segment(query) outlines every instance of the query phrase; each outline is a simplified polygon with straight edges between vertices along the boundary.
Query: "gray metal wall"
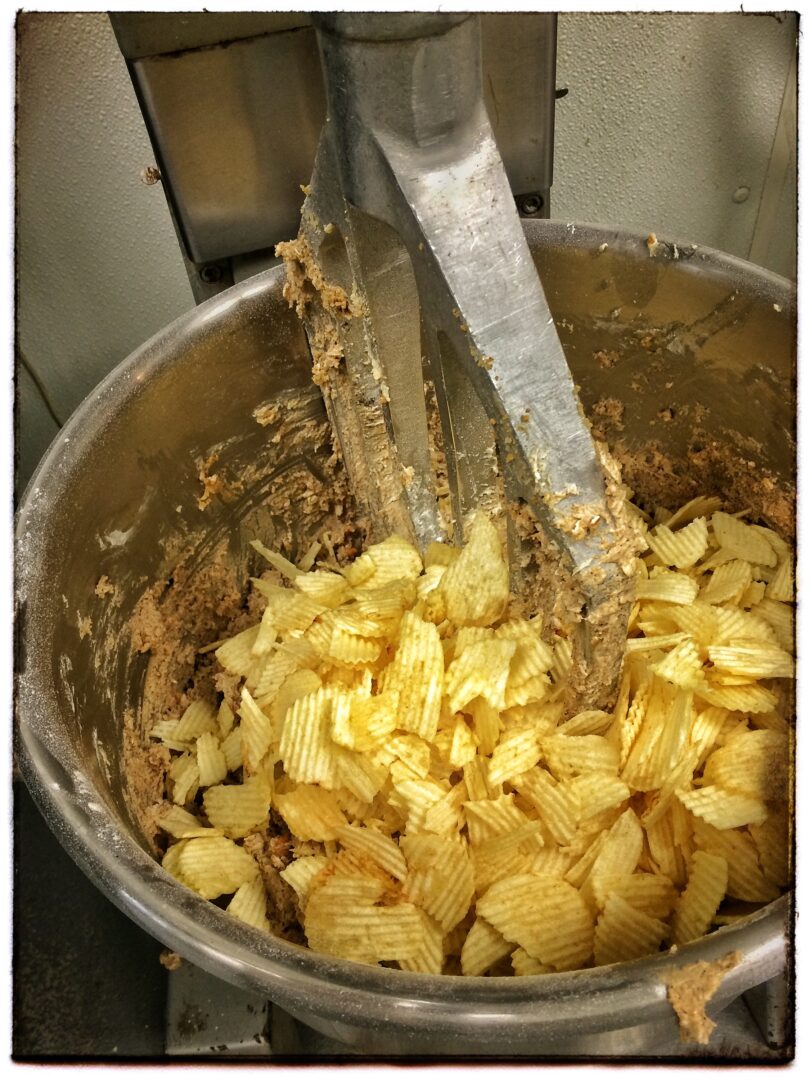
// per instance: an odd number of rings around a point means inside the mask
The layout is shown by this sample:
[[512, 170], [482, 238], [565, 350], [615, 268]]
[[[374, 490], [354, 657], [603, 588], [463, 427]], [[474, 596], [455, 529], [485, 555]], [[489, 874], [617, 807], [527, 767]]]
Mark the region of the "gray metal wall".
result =
[[[558, 86], [570, 91], [558, 104], [552, 217], [614, 224], [717, 247], [791, 275], [795, 264], [795, 132], [790, 95], [784, 96], [795, 54], [795, 16], [563, 13], [559, 17]], [[38, 13], [21, 17], [18, 47], [18, 346], [23, 366], [17, 381], [19, 480], [24, 483], [59, 426], [94, 385], [130, 351], [193, 303], [160, 185], [144, 186], [139, 173], [153, 158], [129, 78], [105, 14]]]

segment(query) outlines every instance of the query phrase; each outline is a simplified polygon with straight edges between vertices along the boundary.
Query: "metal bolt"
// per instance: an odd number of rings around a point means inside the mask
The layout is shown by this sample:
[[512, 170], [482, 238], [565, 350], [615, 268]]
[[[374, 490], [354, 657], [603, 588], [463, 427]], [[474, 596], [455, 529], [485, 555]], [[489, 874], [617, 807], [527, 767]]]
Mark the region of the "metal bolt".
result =
[[216, 264], [207, 264], [200, 269], [199, 274], [201, 279], [208, 284], [216, 284], [222, 279], [222, 268]]
[[518, 208], [521, 215], [526, 216], [534, 216], [538, 214], [542, 211], [544, 204], [543, 196], [538, 193], [530, 193], [518, 197]]

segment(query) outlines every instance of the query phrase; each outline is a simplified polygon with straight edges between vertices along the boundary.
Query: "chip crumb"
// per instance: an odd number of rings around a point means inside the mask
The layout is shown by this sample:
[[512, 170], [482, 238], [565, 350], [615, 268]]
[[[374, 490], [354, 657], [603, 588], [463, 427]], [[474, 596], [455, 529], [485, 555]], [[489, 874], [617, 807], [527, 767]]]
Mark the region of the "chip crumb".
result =
[[107, 595], [113, 595], [115, 592], [115, 587], [106, 575], [102, 575], [99, 579], [95, 587], [95, 595], [102, 598]]
[[90, 616], [82, 616], [81, 613], [77, 612], [77, 621], [80, 637], [82, 640], [87, 637], [92, 633], [92, 620]]
[[678, 1018], [681, 1042], [695, 1042], [706, 1046], [716, 1023], [706, 1015], [705, 1008], [728, 972], [739, 964], [742, 955], [738, 949], [712, 962], [700, 961], [686, 966], [670, 975], [667, 981], [667, 996]]
[[159, 956], [159, 962], [167, 971], [176, 971], [181, 967], [183, 962], [182, 958], [179, 954], [168, 949], [163, 949]]

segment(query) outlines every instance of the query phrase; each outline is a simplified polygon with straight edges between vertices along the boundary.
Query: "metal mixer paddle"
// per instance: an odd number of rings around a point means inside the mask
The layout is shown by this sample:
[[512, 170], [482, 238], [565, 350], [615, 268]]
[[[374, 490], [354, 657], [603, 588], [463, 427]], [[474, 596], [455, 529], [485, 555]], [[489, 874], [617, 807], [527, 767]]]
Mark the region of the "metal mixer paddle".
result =
[[[615, 553], [622, 549], [621, 523], [606, 491], [605, 471], [594, 446], [525, 237], [482, 99], [478, 16], [443, 14], [360, 15], [341, 13], [315, 16], [327, 88], [328, 111], [297, 240], [281, 246], [288, 268], [287, 294], [305, 321], [314, 363], [358, 503], [376, 540], [395, 531], [422, 546], [449, 533], [460, 542], [462, 521], [474, 509], [521, 508], [540, 527], [547, 561], [575, 629], [569, 711], [612, 706], [626, 634], [632, 580]], [[423, 356], [435, 391], [446, 457], [452, 521], [448, 527], [439, 510], [425, 396]], [[532, 587], [520, 538], [512, 520], [509, 529], [510, 568], [519, 590]]]

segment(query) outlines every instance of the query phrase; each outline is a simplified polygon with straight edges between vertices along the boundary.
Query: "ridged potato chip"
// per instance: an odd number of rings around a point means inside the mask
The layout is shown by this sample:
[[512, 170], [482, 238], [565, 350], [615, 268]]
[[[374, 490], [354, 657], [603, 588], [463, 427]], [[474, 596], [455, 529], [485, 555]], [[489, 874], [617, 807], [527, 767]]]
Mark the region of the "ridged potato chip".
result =
[[227, 906], [226, 911], [243, 922], [257, 929], [269, 932], [270, 925], [266, 910], [267, 904], [267, 894], [261, 877], [257, 876], [252, 880], [240, 886]]
[[549, 965], [543, 964], [529, 955], [524, 948], [518, 947], [511, 955], [513, 971], [516, 976], [528, 976], [552, 973], [555, 969]]
[[662, 523], [647, 533], [647, 539], [650, 547], [663, 566], [672, 566], [682, 569], [694, 566], [703, 556], [707, 550], [709, 539], [708, 528], [705, 517], [698, 517], [677, 532]]
[[506, 707], [505, 693], [511, 663], [517, 647], [515, 641], [493, 640], [474, 642], [466, 646], [460, 653], [457, 648], [455, 658], [449, 665], [445, 678], [445, 691], [450, 712], [463, 711], [475, 698], [482, 697], [494, 708], [500, 710]]
[[594, 958], [597, 966], [606, 965], [637, 959], [657, 951], [668, 932], [667, 924], [644, 913], [631, 905], [615, 892], [607, 900], [597, 922], [594, 938]]
[[788, 791], [789, 759], [789, 745], [787, 737], [782, 732], [764, 730], [760, 731], [744, 731], [729, 745], [718, 748], [707, 759], [704, 770], [704, 779], [707, 783], [719, 785], [732, 791], [749, 795], [759, 800], [787, 798]]
[[497, 798], [466, 801], [462, 804], [471, 844], [478, 845], [491, 838], [502, 836], [525, 824], [528, 818], [515, 804], [515, 795], [510, 793], [497, 796]]
[[726, 893], [728, 882], [728, 864], [724, 858], [698, 849], [692, 856], [687, 886], [677, 901], [673, 919], [672, 940], [677, 945], [683, 945], [700, 937], [707, 933], [714, 917]]
[[722, 501], [714, 496], [698, 496], [685, 504], [664, 522], [670, 529], [674, 529], [691, 521], [698, 517], [707, 517], [722, 507]]
[[616, 748], [602, 736], [594, 735], [576, 736], [553, 735], [542, 738], [542, 754], [552, 773], [559, 779], [563, 779], [587, 772], [603, 772], [615, 775], [618, 771], [619, 757]]
[[463, 975], [473, 976], [482, 975], [496, 962], [513, 951], [513, 946], [492, 926], [479, 916], [470, 928], [461, 951], [461, 966]]
[[521, 946], [531, 957], [558, 971], [569, 970], [583, 965], [593, 954], [594, 924], [580, 893], [564, 881], [543, 879], [533, 875], [522, 874], [502, 879], [490, 887], [477, 903], [477, 912], [509, 941]]
[[414, 905], [406, 902], [377, 906], [375, 902], [385, 893], [385, 886], [363, 878], [332, 877], [323, 884], [313, 883], [304, 914], [304, 928], [310, 948], [326, 954], [368, 963], [406, 959], [418, 955], [423, 942], [423, 929], [419, 912]]
[[182, 766], [174, 776], [173, 791], [173, 801], [181, 806], [191, 802], [195, 798], [199, 785], [199, 770], [195, 755], [184, 755], [176, 761], [182, 762]]
[[270, 719], [257, 704], [246, 688], [242, 689], [240, 711], [241, 722], [239, 728], [241, 736], [242, 762], [247, 772], [254, 773], [259, 770], [274, 738], [273, 726]]
[[158, 818], [158, 823], [161, 829], [173, 837], [182, 838], [211, 834], [216, 834], [219, 830], [206, 828], [198, 818], [177, 805], [171, 805], [163, 809]]
[[714, 569], [706, 585], [701, 589], [700, 596], [704, 602], [712, 604], [721, 604], [734, 601], [739, 598], [752, 582], [751, 564], [740, 560], [732, 560]]
[[338, 574], [331, 571], [318, 569], [310, 573], [300, 573], [295, 580], [295, 586], [317, 603], [331, 609], [340, 605], [349, 595], [349, 585], [345, 578]]
[[347, 824], [346, 818], [337, 801], [335, 794], [315, 784], [299, 784], [293, 791], [286, 793], [276, 793], [273, 800], [275, 807], [284, 819], [291, 833], [300, 839], [325, 841], [337, 839], [339, 829]]
[[254, 659], [252, 650], [259, 633], [260, 624], [241, 632], [221, 645], [215, 652], [216, 658], [224, 669], [231, 674], [245, 676], [249, 671]]
[[226, 759], [220, 747], [220, 742], [218, 737], [212, 733], [205, 733], [196, 740], [196, 754], [199, 773], [199, 783], [202, 788], [219, 783], [226, 778], [228, 769]]
[[711, 522], [713, 532], [719, 546], [734, 552], [737, 558], [763, 566], [774, 566], [778, 558], [771, 543], [753, 527], [744, 523], [737, 518], [721, 511], [716, 511], [712, 516]]
[[398, 726], [405, 731], [411, 731], [427, 740], [432, 740], [436, 733], [441, 712], [441, 701], [444, 682], [444, 656], [438, 631], [434, 625], [409, 612], [404, 615], [401, 622], [399, 646], [393, 660], [385, 670], [383, 685], [385, 691], [399, 691]]
[[776, 646], [762, 644], [752, 645], [732, 644], [734, 645], [709, 647], [707, 651], [709, 659], [716, 670], [743, 676], [750, 680], [766, 678], [792, 678], [794, 674], [794, 664], [791, 656]]
[[203, 734], [217, 732], [217, 709], [212, 705], [203, 701], [196, 701], [188, 706], [172, 731], [172, 737], [176, 740], [193, 742]]
[[235, 893], [240, 886], [253, 880], [259, 873], [258, 865], [250, 855], [233, 841], [221, 836], [187, 839], [178, 857], [178, 868], [183, 882], [207, 899], [214, 899], [225, 894]]
[[487, 516], [477, 512], [472, 520], [467, 541], [461, 552], [448, 568], [441, 582], [440, 589], [444, 598], [449, 620], [456, 625], [491, 626], [503, 614], [509, 597], [508, 567], [504, 559], [497, 530]]
[[450, 931], [466, 914], [474, 898], [474, 887], [472, 867], [464, 844], [434, 835], [409, 834], [401, 838], [400, 845], [407, 861], [408, 873], [404, 889], [410, 900], [438, 922], [445, 934]]
[[345, 825], [336, 830], [336, 838], [348, 851], [356, 851], [371, 859], [398, 881], [404, 881], [407, 875], [407, 866], [404, 855], [397, 844], [389, 837], [371, 828], [355, 825]]
[[407, 956], [398, 958], [399, 965], [402, 970], [432, 974], [442, 974], [444, 961], [443, 936], [441, 928], [438, 923], [423, 912], [417, 908], [422, 928], [422, 939], [419, 948]]
[[602, 905], [613, 895], [619, 896], [629, 905], [652, 918], [664, 920], [669, 917], [675, 905], [678, 894], [671, 880], [662, 874], [642, 872], [600, 875], [596, 898]]
[[203, 803], [206, 815], [213, 826], [222, 829], [225, 835], [233, 839], [240, 838], [265, 824], [271, 801], [271, 783], [265, 775], [260, 774], [247, 780], [243, 784], [219, 785], [210, 787], [203, 793]]
[[690, 604], [695, 600], [698, 594], [698, 584], [693, 578], [676, 571], [664, 571], [658, 575], [642, 581], [638, 581], [636, 585], [636, 599], [642, 600], [662, 601], [673, 604]]
[[324, 688], [313, 693], [296, 700], [286, 714], [283, 722], [279, 747], [279, 755], [290, 778], [303, 783], [319, 783], [329, 787], [339, 786], [337, 771], [337, 747], [330, 736], [335, 700]]
[[676, 793], [679, 800], [689, 811], [719, 829], [730, 829], [749, 824], [762, 824], [767, 816], [767, 809], [764, 803], [756, 797], [737, 792], [733, 792], [711, 784], [707, 784], [702, 787], [689, 791], [680, 791]]
[[324, 855], [311, 855], [297, 858], [291, 861], [280, 873], [281, 878], [295, 891], [301, 911], [305, 909], [311, 886], [313, 881], [328, 864], [330, 860]]
[[[580, 810], [580, 801], [569, 785], [575, 782], [559, 783], [543, 768], [533, 768], [513, 779], [518, 792], [534, 806], [547, 830], [556, 842], [564, 845], [570, 843], [575, 833]], [[610, 777], [600, 775], [595, 782], [598, 787], [610, 782]]]
[[755, 825], [749, 826], [749, 832], [753, 839], [757, 850], [760, 865], [767, 880], [784, 889], [791, 883], [791, 825], [790, 816], [787, 806], [778, 808], [771, 807], [767, 819], [759, 826]]
[[695, 818], [695, 839], [698, 849], [723, 857], [728, 864], [728, 877], [727, 894], [739, 900], [759, 902], [765, 902], [775, 899], [779, 894], [779, 889], [764, 876], [758, 860], [756, 846], [750, 834], [743, 830], [719, 830], [699, 818]]
[[508, 731], [502, 735], [492, 754], [489, 764], [488, 780], [491, 785], [497, 785], [507, 780], [511, 780], [533, 768], [540, 761], [542, 736], [531, 730], [520, 730]]

